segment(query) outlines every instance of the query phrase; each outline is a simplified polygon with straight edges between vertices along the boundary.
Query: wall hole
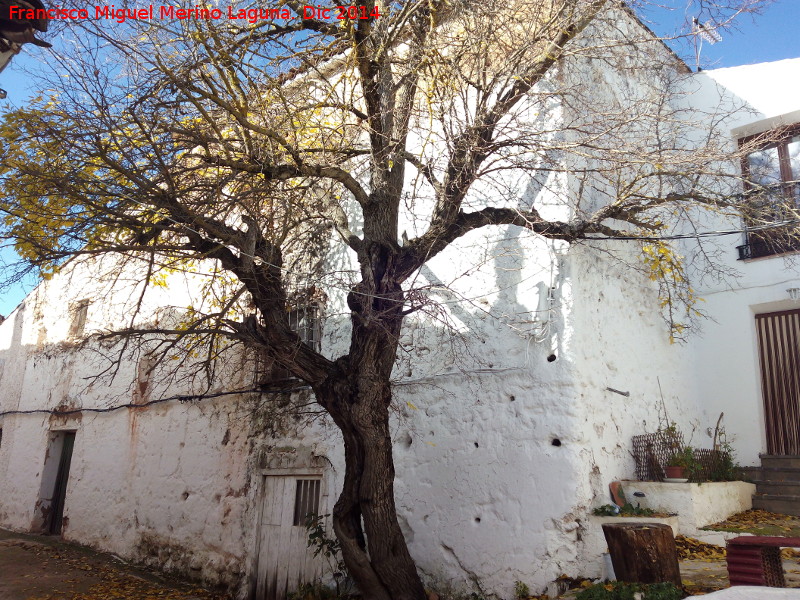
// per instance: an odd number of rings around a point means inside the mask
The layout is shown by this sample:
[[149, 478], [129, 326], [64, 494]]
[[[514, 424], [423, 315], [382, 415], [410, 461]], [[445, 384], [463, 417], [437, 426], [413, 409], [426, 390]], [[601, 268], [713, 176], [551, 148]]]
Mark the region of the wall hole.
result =
[[510, 395], [509, 398], [510, 401], [513, 402], [517, 399], [515, 397], [514, 395]]
[[477, 523], [480, 523], [481, 522], [481, 518], [479, 517], [475, 517], [474, 521]]
[[553, 438], [551, 441], [551, 445], [556, 447], [560, 447], [562, 444], [561, 440], [558, 438]]
[[554, 362], [556, 359], [557, 358], [555, 354], [550, 354], [547, 358], [546, 360], [549, 362]]
[[479, 446], [479, 443], [478, 442], [474, 442], [475, 449], [476, 448], [480, 447]]

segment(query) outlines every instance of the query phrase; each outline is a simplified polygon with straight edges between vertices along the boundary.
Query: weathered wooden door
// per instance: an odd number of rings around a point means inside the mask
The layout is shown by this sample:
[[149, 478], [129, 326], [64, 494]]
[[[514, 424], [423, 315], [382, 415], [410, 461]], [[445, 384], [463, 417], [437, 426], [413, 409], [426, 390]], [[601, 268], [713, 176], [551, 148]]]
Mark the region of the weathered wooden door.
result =
[[322, 576], [323, 558], [313, 556], [313, 549], [308, 548], [308, 532], [305, 525], [307, 513], [321, 514], [323, 493], [321, 475], [288, 474], [265, 475], [264, 480], [258, 536], [256, 600], [284, 600], [287, 594], [296, 590], [303, 582], [311, 582]]
[[756, 315], [756, 326], [758, 338], [762, 391], [764, 407], [767, 447], [767, 453], [771, 455], [800, 455], [800, 309], [766, 314]]
[[62, 529], [67, 487], [76, 433], [67, 431], [65, 432], [59, 432], [55, 435], [61, 439], [60, 451], [55, 481], [52, 493], [52, 501], [49, 516], [45, 524], [45, 529], [48, 533], [56, 535], [60, 534]]

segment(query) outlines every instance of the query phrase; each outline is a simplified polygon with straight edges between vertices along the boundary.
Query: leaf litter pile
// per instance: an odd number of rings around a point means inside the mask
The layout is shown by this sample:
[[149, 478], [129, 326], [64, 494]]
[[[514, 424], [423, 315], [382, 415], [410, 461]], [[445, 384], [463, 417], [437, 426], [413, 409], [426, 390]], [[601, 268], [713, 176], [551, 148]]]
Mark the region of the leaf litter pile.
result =
[[756, 535], [773, 536], [800, 537], [800, 517], [773, 513], [762, 510], [754, 509], [735, 514], [723, 521], [708, 526], [703, 529], [748, 533]]
[[[151, 576], [126, 572], [124, 565], [117, 566], [100, 561], [82, 553], [56, 547], [39, 546], [36, 550], [37, 555], [47, 554], [46, 561], [57, 561], [73, 569], [83, 572], [101, 581], [93, 585], [86, 591], [63, 589], [42, 595], [31, 596], [26, 600], [226, 600], [227, 596], [212, 593], [204, 589], [176, 582], [162, 582]], [[77, 585], [80, 580], [74, 579], [64, 583]]]
[[678, 552], [678, 556], [679, 560], [698, 560], [713, 561], [724, 560], [726, 556], [725, 548], [717, 545], [702, 542], [696, 539], [678, 535], [675, 539]]

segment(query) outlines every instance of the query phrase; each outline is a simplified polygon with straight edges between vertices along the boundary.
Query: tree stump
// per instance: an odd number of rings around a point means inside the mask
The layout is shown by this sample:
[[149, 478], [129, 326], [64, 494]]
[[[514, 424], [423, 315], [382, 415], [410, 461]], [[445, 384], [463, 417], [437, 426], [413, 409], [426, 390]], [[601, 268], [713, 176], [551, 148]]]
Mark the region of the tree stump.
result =
[[619, 523], [617, 524], [603, 524], [602, 528], [608, 545], [616, 578], [621, 581], [633, 583], [647, 583], [670, 582], [680, 587], [681, 581], [676, 546], [671, 526], [665, 524], [651, 523]]

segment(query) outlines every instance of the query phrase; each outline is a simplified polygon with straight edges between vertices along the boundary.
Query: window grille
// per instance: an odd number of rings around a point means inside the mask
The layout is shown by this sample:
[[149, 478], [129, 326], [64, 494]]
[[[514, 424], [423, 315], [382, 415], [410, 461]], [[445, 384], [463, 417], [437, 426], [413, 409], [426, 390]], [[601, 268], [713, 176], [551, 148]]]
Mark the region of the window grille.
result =
[[288, 317], [290, 328], [297, 333], [303, 343], [315, 350], [319, 351], [321, 347], [321, 331], [319, 313], [319, 307], [314, 304], [295, 309], [289, 312]]
[[[316, 351], [321, 351], [321, 321], [320, 316], [321, 310], [319, 304], [312, 303], [289, 311], [287, 316], [290, 327], [300, 338], [303, 343]], [[277, 385], [285, 386], [289, 382], [295, 380], [290, 372], [276, 363], [264, 352], [259, 357], [255, 367], [255, 378], [256, 384], [265, 387]]]
[[305, 526], [307, 518], [309, 514], [318, 514], [319, 510], [321, 487], [321, 479], [297, 479], [293, 521], [293, 526]]

